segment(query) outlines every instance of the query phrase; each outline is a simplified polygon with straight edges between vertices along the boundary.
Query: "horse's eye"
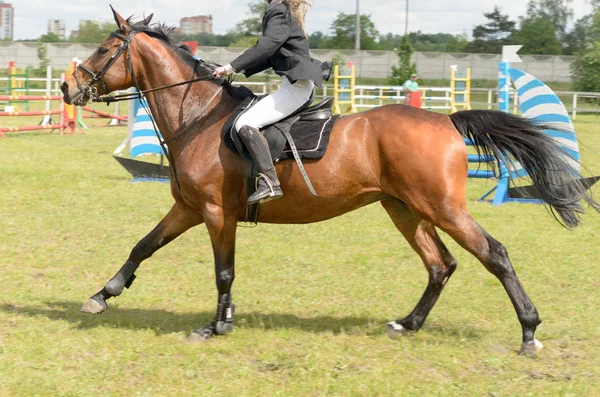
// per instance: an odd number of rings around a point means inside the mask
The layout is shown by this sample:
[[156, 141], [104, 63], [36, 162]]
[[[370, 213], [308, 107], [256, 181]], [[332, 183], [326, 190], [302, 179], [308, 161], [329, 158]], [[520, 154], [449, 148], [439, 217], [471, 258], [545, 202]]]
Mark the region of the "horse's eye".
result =
[[108, 51], [108, 49], [103, 47], [101, 47], [97, 50], [101, 53], [99, 54], [106, 54]]

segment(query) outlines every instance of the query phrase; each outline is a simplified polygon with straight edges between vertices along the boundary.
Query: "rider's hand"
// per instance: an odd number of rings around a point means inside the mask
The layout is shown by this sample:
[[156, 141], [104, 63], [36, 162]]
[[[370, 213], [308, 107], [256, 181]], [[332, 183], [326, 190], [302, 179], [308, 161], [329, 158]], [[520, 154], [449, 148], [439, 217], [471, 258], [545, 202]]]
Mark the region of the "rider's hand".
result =
[[214, 77], [216, 78], [220, 78], [223, 76], [228, 76], [234, 73], [235, 72], [233, 68], [230, 64], [227, 64], [227, 65], [219, 67], [214, 71]]

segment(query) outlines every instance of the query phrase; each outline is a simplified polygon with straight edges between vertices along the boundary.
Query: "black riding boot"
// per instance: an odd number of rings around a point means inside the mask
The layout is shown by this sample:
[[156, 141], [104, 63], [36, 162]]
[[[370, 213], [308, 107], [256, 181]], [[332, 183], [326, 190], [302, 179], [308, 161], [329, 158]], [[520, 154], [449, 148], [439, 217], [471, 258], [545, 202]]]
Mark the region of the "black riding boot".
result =
[[271, 157], [267, 141], [260, 131], [252, 127], [244, 126], [238, 132], [239, 135], [249, 152], [259, 172], [256, 191], [249, 197], [248, 204], [262, 203], [282, 197], [283, 193]]

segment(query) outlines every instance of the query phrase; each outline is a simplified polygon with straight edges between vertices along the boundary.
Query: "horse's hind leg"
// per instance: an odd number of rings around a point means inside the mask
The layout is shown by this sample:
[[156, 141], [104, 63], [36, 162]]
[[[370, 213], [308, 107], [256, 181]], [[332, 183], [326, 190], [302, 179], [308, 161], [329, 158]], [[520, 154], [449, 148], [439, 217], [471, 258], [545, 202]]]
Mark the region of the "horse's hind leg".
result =
[[127, 261], [110, 281], [106, 285], [103, 289], [91, 297], [84, 305], [81, 309], [82, 312], [97, 314], [104, 312], [107, 308], [106, 300], [112, 297], [119, 296], [122, 292], [124, 288], [129, 288], [136, 277], [134, 273], [142, 261], [152, 256], [152, 254], [176, 238], [190, 228], [203, 222], [202, 216], [195, 212], [176, 202], [168, 213], [155, 228], [147, 235], [133, 248]]
[[407, 332], [419, 330], [439, 297], [446, 283], [456, 268], [456, 262], [439, 237], [433, 224], [422, 219], [403, 203], [395, 199], [382, 200], [382, 204], [390, 216], [398, 230], [402, 233], [411, 246], [420, 256], [429, 274], [428, 284], [422, 297], [414, 309], [407, 317], [390, 322], [385, 330], [391, 338]]
[[536, 354], [544, 347], [535, 337], [536, 328], [541, 322], [537, 310], [527, 295], [517, 276], [515, 271], [509, 259], [507, 251], [503, 245], [488, 234], [471, 216], [466, 209], [462, 208], [455, 211], [449, 210], [437, 225], [447, 233], [464, 248], [473, 254], [486, 268], [490, 272], [497, 277], [504, 287], [515, 309], [522, 328], [522, 344], [521, 353], [530, 354]]

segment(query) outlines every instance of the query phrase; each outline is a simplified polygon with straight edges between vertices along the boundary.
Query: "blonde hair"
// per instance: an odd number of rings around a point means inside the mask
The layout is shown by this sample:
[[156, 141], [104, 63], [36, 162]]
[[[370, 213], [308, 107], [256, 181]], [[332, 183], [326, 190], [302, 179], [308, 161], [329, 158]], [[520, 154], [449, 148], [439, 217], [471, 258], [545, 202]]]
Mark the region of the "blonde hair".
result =
[[289, 8], [292, 15], [299, 23], [305, 35], [306, 35], [305, 22], [304, 20], [307, 13], [311, 7], [311, 3], [306, 0], [284, 0], [284, 2]]

